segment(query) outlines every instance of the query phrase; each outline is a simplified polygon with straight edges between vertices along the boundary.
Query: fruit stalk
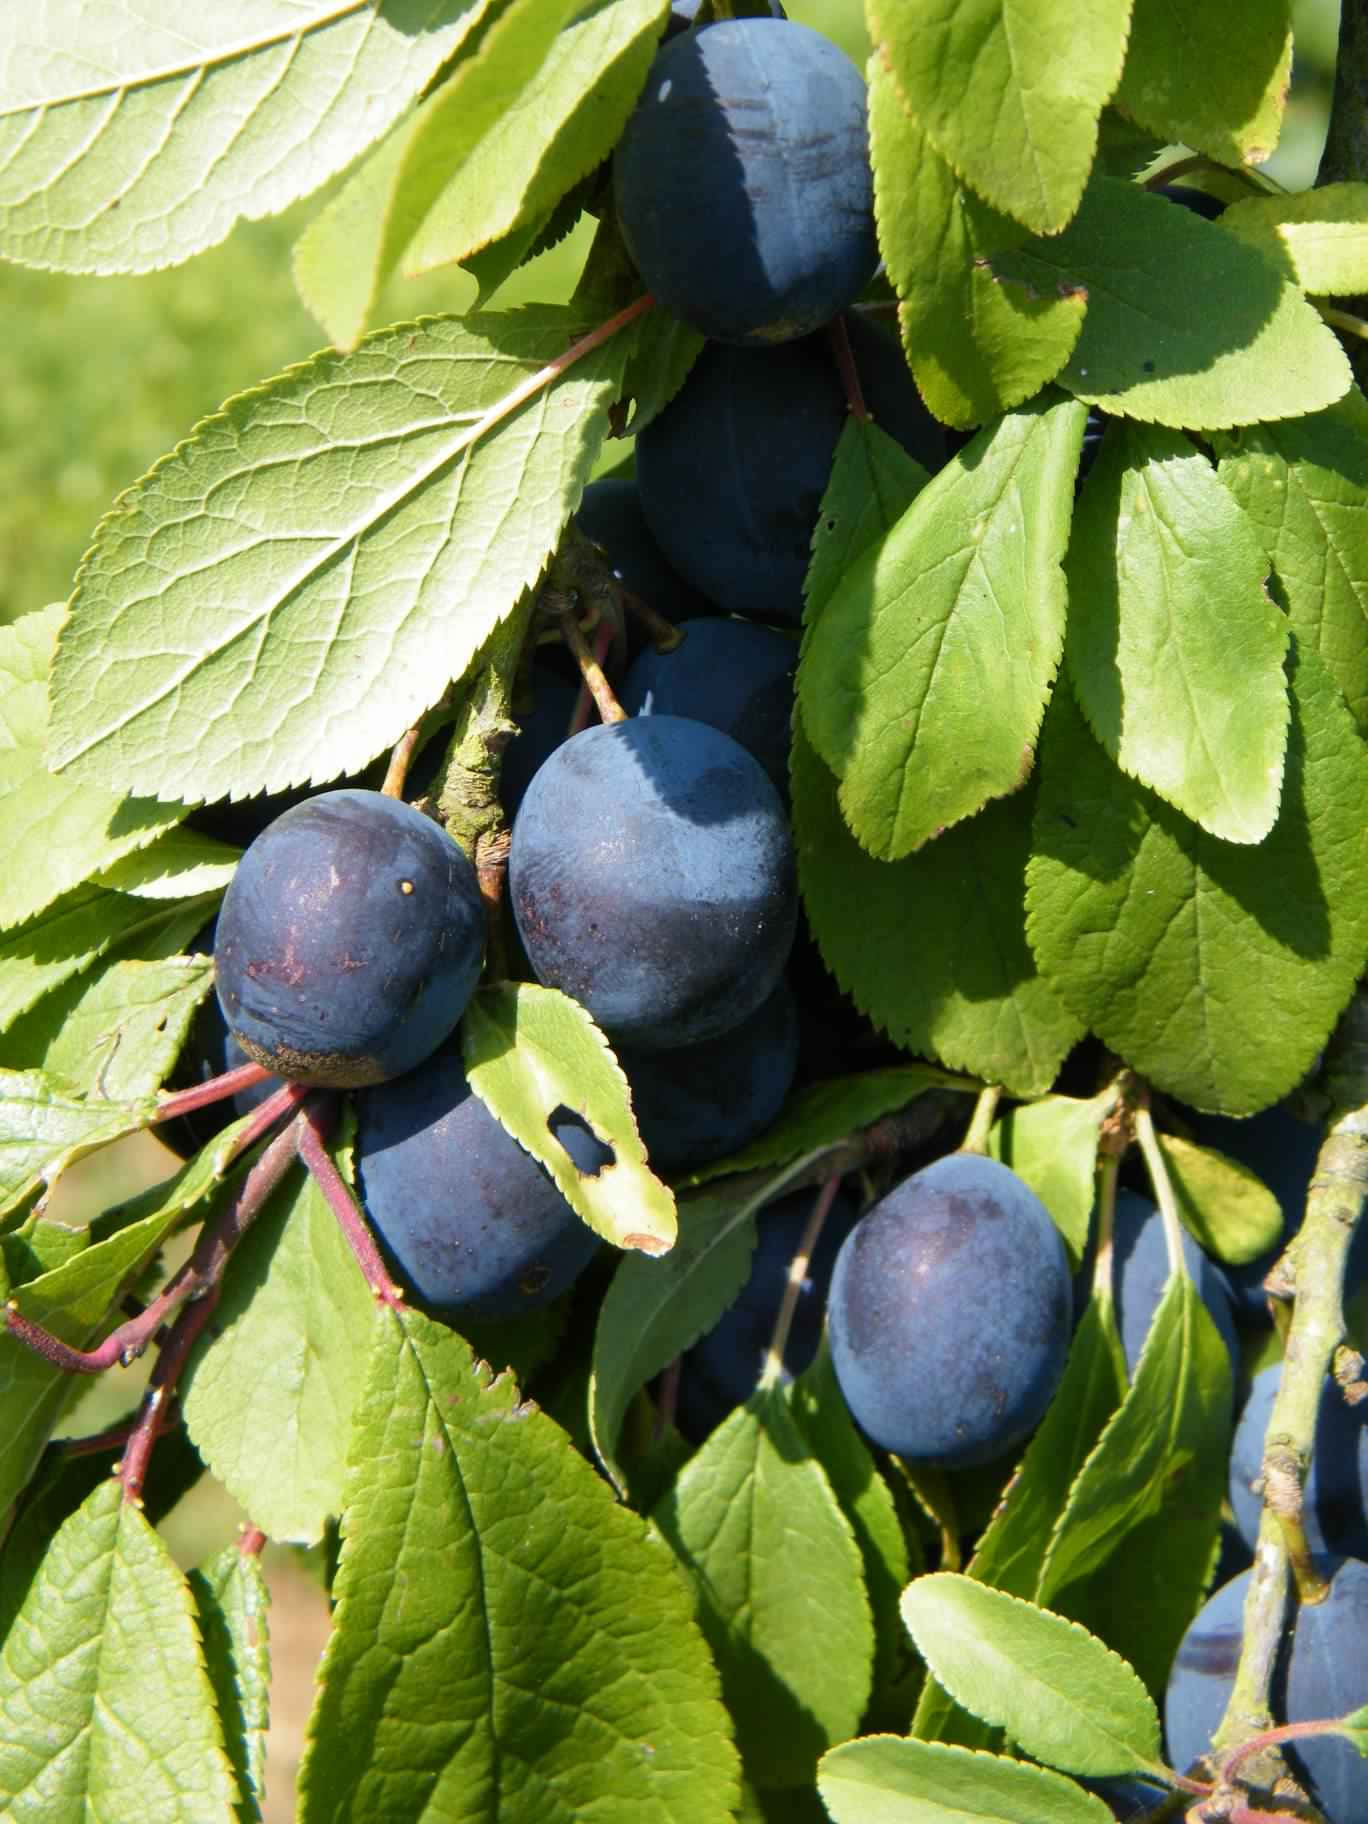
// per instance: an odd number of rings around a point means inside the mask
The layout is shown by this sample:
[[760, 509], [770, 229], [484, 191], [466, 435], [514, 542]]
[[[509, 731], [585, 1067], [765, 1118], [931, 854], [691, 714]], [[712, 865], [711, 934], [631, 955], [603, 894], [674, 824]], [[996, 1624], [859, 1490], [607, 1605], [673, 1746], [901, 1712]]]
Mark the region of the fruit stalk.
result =
[[[1323, 1080], [1333, 1108], [1308, 1194], [1305, 1222], [1290, 1254], [1296, 1295], [1287, 1334], [1283, 1371], [1269, 1424], [1264, 1464], [1267, 1487], [1250, 1590], [1245, 1609], [1243, 1643], [1230, 1701], [1212, 1743], [1216, 1749], [1232, 1747], [1271, 1726], [1269, 1695], [1292, 1580], [1302, 1603], [1321, 1599], [1325, 1586], [1309, 1560], [1301, 1518], [1301, 1502], [1323, 1385], [1345, 1333], [1342, 1293], [1347, 1253], [1368, 1195], [1368, 993], [1361, 989], [1350, 1003], [1329, 1049]], [[1252, 1772], [1270, 1785], [1282, 1766], [1274, 1748], [1254, 1757]]]

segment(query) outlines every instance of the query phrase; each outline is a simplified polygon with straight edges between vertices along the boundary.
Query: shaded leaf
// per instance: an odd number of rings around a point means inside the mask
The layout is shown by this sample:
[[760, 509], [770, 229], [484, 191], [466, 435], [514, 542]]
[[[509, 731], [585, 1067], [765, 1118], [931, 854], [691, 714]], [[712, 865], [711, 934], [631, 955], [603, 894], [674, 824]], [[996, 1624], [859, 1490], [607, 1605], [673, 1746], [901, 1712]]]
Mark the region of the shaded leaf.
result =
[[1339, 695], [1317, 660], [1295, 642], [1290, 659], [1292, 714], [1280, 817], [1258, 848], [1220, 843], [1120, 774], [1090, 736], [1068, 690], [1057, 689], [1042, 744], [1040, 795], [1027, 882], [1028, 934], [1044, 976], [1078, 1016], [1129, 1063], [1169, 1092], [1203, 1110], [1247, 1115], [1288, 1093], [1305, 1075], [1337, 1018], [1368, 955], [1368, 864], [1357, 807], [1368, 792], [1368, 757]]
[[820, 1464], [810, 1455], [781, 1390], [760, 1390], [724, 1420], [685, 1467], [652, 1515], [694, 1580], [701, 1625], [721, 1674], [723, 1693], [748, 1775], [760, 1786], [804, 1784], [825, 1747], [854, 1733], [870, 1693], [874, 1640], [860, 1549]]
[[230, 1544], [201, 1569], [190, 1571], [188, 1581], [196, 1609], [205, 1660], [239, 1794], [239, 1824], [260, 1824], [265, 1774], [266, 1735], [269, 1719], [270, 1654], [267, 1615], [270, 1599], [259, 1558]]
[[[677, 1228], [673, 1194], [650, 1170], [631, 1108], [627, 1081], [607, 1043], [584, 1008], [560, 991], [527, 983], [502, 982], [480, 988], [467, 1009], [462, 1028], [466, 1071], [472, 1088], [513, 1137], [545, 1167], [563, 1195], [594, 1231], [616, 1246], [659, 1255], [675, 1244]], [[549, 1128], [549, 1116], [566, 1107], [585, 1119], [601, 1143], [611, 1148], [615, 1159], [592, 1174], [582, 1172]]]
[[898, 859], [1022, 783], [1030, 770], [1037, 732], [1063, 642], [1065, 594], [1061, 563], [1067, 543], [1073, 481], [1085, 416], [1080, 406], [1055, 396], [1002, 418], [934, 477], [884, 538], [856, 558], [805, 636], [797, 680], [803, 727], [814, 748], [840, 780], [841, 809], [860, 843], [882, 860]]
[[1022, 793], [998, 801], [898, 862], [879, 861], [862, 849], [842, 818], [835, 780], [797, 729], [792, 754], [793, 817], [803, 904], [824, 960], [856, 1005], [904, 1049], [934, 1055], [951, 1068], [965, 1070], [1027, 1096], [1046, 1090], [1084, 1026], [1042, 974], [1026, 942], [1024, 879], [1031, 838], [1030, 797]]
[[1263, 590], [1269, 564], [1259, 538], [1207, 461], [1183, 436], [1160, 427], [1120, 424], [1107, 436], [1076, 510], [1066, 566], [1072, 605], [1064, 655], [1079, 703], [1096, 737], [1120, 767], [1212, 833], [1232, 842], [1257, 843], [1277, 818], [1288, 715], [1284, 662], [1288, 623]]
[[350, 356], [327, 352], [231, 402], [137, 485], [103, 523], [79, 578], [54, 665], [52, 762], [84, 780], [111, 780], [203, 798], [267, 791], [356, 771], [429, 709], [538, 575], [595, 461], [624, 356], [613, 339], [494, 423], [489, 415], [569, 349], [580, 329], [563, 309], [541, 305], [499, 317], [427, 320], [378, 333]]
[[725, 1189], [683, 1200], [679, 1242], [660, 1260], [632, 1254], [621, 1261], [598, 1312], [589, 1395], [589, 1425], [594, 1451], [617, 1487], [625, 1494], [627, 1486], [616, 1460], [622, 1425], [631, 1401], [642, 1386], [714, 1325], [746, 1282], [755, 1245], [755, 1212], [780, 1194], [799, 1168], [779, 1173], [767, 1184], [741, 1192]]
[[379, 1321], [354, 1429], [339, 1567], [333, 1591], [337, 1606], [301, 1776], [301, 1824], [425, 1816], [478, 1824], [542, 1824], [550, 1817], [623, 1816], [649, 1824], [726, 1824], [738, 1795], [738, 1771], [712, 1665], [692, 1619], [686, 1586], [642, 1520], [623, 1507], [550, 1421], [519, 1399], [509, 1378], [482, 1380], [462, 1339], [410, 1312]]
[[1279, 424], [1253, 426], [1221, 442], [1219, 473], [1253, 524], [1275, 569], [1291, 623], [1300, 640], [1317, 652], [1346, 697], [1361, 730], [1368, 732], [1368, 409], [1357, 392], [1332, 409]]
[[1078, 292], [1041, 294], [1025, 284], [1002, 284], [986, 262], [986, 257], [1025, 238], [1023, 228], [993, 210], [962, 183], [903, 105], [887, 67], [876, 54], [869, 62], [870, 138], [875, 177], [875, 209], [881, 252], [899, 299], [899, 322], [906, 355], [927, 405], [943, 421], [967, 429], [1021, 403], [1054, 378], [1071, 353], [1080, 331], [1087, 300]]
[[1217, 0], [1176, 11], [1163, 0], [1134, 0], [1125, 65], [1115, 102], [1126, 114], [1164, 140], [1184, 144], [1227, 164], [1258, 163], [1268, 158], [1278, 143], [1290, 71], [1292, 42], [1287, 0]]
[[136, 272], [171, 265], [223, 239], [238, 218], [268, 216], [316, 188], [376, 139], [454, 52], [470, 23], [471, 0], [345, 0], [340, 6], [323, 0], [241, 0], [232, 8], [187, 9], [169, 0], [110, 0], [93, 10], [82, 0], [55, 0], [42, 8], [9, 13], [0, 28], [0, 253], [26, 264], [73, 272]]
[[1183, 1222], [1204, 1250], [1218, 1259], [1238, 1265], [1255, 1259], [1278, 1243], [1283, 1231], [1283, 1216], [1279, 1199], [1250, 1168], [1216, 1151], [1171, 1134], [1160, 1134], [1159, 1141]]

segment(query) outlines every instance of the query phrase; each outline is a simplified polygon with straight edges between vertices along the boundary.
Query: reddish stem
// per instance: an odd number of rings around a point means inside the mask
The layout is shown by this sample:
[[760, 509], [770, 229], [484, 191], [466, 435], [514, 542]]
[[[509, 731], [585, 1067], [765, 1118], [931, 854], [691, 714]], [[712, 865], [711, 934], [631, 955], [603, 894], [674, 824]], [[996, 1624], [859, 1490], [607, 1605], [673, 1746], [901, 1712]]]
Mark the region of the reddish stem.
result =
[[226, 1144], [215, 1161], [219, 1174], [225, 1173], [236, 1160], [249, 1150], [286, 1115], [296, 1113], [304, 1100], [311, 1092], [308, 1086], [292, 1083], [283, 1083], [280, 1088], [253, 1110], [244, 1127]]
[[352, 1193], [327, 1150], [323, 1129], [324, 1115], [312, 1103], [303, 1111], [299, 1142], [299, 1156], [311, 1174], [336, 1217], [361, 1270], [377, 1301], [398, 1312], [404, 1309], [402, 1289], [394, 1284], [369, 1227]]
[[229, 1098], [240, 1090], [250, 1088], [270, 1078], [272, 1074], [262, 1065], [251, 1061], [193, 1087], [167, 1093], [162, 1098], [152, 1119], [157, 1124], [198, 1110]]
[[862, 421], [869, 422], [870, 415], [863, 393], [844, 317], [838, 315], [828, 327], [827, 335], [838, 369], [851, 415]]
[[175, 1404], [175, 1391], [190, 1354], [216, 1308], [222, 1288], [217, 1283], [183, 1307], [158, 1355], [139, 1415], [117, 1470], [125, 1501], [141, 1506], [143, 1487], [155, 1443], [167, 1427]]
[[267, 1537], [261, 1529], [249, 1524], [244, 1526], [239, 1537], [238, 1547], [241, 1557], [259, 1557], [263, 1551], [267, 1542]]

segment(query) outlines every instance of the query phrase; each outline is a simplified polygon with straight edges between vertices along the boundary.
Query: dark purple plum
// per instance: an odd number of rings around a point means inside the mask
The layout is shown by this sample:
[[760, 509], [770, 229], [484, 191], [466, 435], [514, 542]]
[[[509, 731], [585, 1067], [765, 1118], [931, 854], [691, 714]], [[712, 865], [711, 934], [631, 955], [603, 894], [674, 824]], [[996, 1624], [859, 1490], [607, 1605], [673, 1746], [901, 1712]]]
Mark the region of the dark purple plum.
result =
[[579, 1000], [608, 1034], [636, 1048], [661, 1049], [712, 1039], [752, 1014], [776, 989], [793, 937], [798, 912], [793, 847], [781, 800], [757, 762], [729, 737], [697, 721], [653, 715], [587, 729], [557, 749], [532, 780], [513, 827], [508, 876], [510, 897], [524, 949], [538, 979]]
[[799, 1046], [798, 1010], [792, 992], [783, 980], [759, 1009], [735, 1027], [712, 1039], [666, 1051], [640, 1051], [618, 1044], [616, 1054], [629, 1082], [637, 1124], [653, 1168], [666, 1173], [696, 1168], [735, 1152], [770, 1126], [784, 1105], [797, 1070]]
[[[357, 1174], [363, 1205], [405, 1288], [436, 1314], [505, 1316], [541, 1307], [566, 1290], [596, 1252], [598, 1240], [565, 1199], [548, 1173], [505, 1129], [470, 1088], [459, 1057], [446, 1050], [406, 1076], [366, 1090], [357, 1097]], [[551, 1130], [579, 1169], [591, 1176], [614, 1158], [577, 1116], [564, 1109], [551, 1118]]]
[[621, 231], [646, 286], [663, 306], [709, 338], [736, 343], [785, 342], [816, 329], [853, 303], [874, 274], [878, 262], [863, 75], [842, 49], [816, 32], [787, 20], [749, 17], [673, 37], [658, 53], [613, 157], [614, 192]]
[[832, 1283], [828, 1319], [833, 1366], [852, 1415], [875, 1444], [910, 1459], [957, 1467], [991, 1461], [1019, 1443], [1039, 1421], [1062, 1375], [1070, 1336], [1072, 1299], [1067, 1255], [1058, 1230], [1041, 1200], [1007, 1167], [983, 1157], [953, 1153], [902, 1181], [866, 1213], [841, 1248]]
[[247, 1054], [283, 1079], [336, 1087], [360, 1086], [403, 1074], [429, 1056], [457, 1025], [479, 977], [483, 948], [483, 908], [474, 869], [460, 847], [434, 822], [404, 802], [370, 791], [342, 790], [318, 795], [278, 817], [246, 850], [229, 886], [218, 919], [215, 953], [216, 986], [225, 1021]]
[[[1121, 1192], [1116, 1201], [1113, 1241], [1113, 1289], [1116, 1317], [1129, 1372], [1133, 1376], [1169, 1276], [1168, 1253], [1158, 1208], [1149, 1200], [1133, 1192]], [[1231, 1298], [1221, 1271], [1184, 1229], [1182, 1239], [1183, 1253], [1189, 1272], [1229, 1354], [1233, 1387], [1239, 1359]]]
[[[681, 1370], [679, 1408], [681, 1430], [699, 1441], [755, 1390], [772, 1338], [794, 1256], [813, 1211], [817, 1190], [809, 1188], [784, 1196], [756, 1213], [756, 1248], [747, 1282], [721, 1319], [685, 1355]], [[856, 1205], [843, 1193], [838, 1193], [831, 1207], [801, 1287], [783, 1359], [786, 1379], [802, 1373], [814, 1359], [819, 1343], [833, 1269], [841, 1245], [856, 1220]]]
[[[792, 625], [800, 625], [811, 540], [849, 406], [827, 336], [821, 335], [773, 349], [744, 349], [714, 344], [703, 351], [681, 389], [637, 438], [637, 479], [643, 511], [667, 559], [692, 584], [730, 613]], [[898, 344], [854, 314], [844, 319], [865, 400], [877, 424], [929, 470], [937, 470], [946, 460], [945, 433], [925, 408]]]
[[788, 797], [788, 765], [798, 645], [792, 636], [773, 628], [728, 618], [683, 621], [679, 629], [686, 635], [679, 646], [665, 653], [649, 648], [636, 657], [618, 693], [623, 706], [632, 715], [668, 714], [696, 719], [724, 731], [758, 760], [784, 799]]
[[618, 581], [655, 611], [672, 621], [716, 614], [719, 609], [679, 574], [666, 559], [645, 518], [635, 477], [605, 476], [587, 485], [574, 519], [580, 531], [602, 547]]
[[[1311, 1552], [1368, 1558], [1368, 1402], [1350, 1407], [1336, 1384], [1328, 1378], [1321, 1396], [1309, 1474], [1304, 1491], [1303, 1519]], [[1257, 1536], [1263, 1502], [1252, 1486], [1261, 1476], [1265, 1437], [1281, 1376], [1281, 1364], [1275, 1362], [1257, 1374], [1235, 1430], [1230, 1463], [1229, 1496], [1238, 1531], [1252, 1550]]]
[[[1368, 1564], [1353, 1558], [1320, 1560], [1322, 1569], [1331, 1573], [1329, 1591], [1323, 1603], [1300, 1606], [1274, 1671], [1271, 1706], [1276, 1723], [1290, 1723], [1342, 1717], [1368, 1703]], [[1165, 1725], [1170, 1763], [1181, 1773], [1206, 1752], [1229, 1699], [1239, 1655], [1250, 1572], [1245, 1572], [1211, 1596], [1183, 1637], [1169, 1679], [1165, 1703]], [[1286, 1753], [1294, 1771], [1310, 1782], [1313, 1795], [1333, 1824], [1368, 1824], [1368, 1784], [1361, 1755], [1343, 1738], [1288, 1743]]]
[[500, 772], [500, 799], [506, 818], [514, 819], [530, 781], [551, 753], [567, 739], [580, 695], [578, 686], [569, 683], [545, 666], [532, 666], [532, 705], [519, 720], [519, 733], [511, 739], [502, 756]]

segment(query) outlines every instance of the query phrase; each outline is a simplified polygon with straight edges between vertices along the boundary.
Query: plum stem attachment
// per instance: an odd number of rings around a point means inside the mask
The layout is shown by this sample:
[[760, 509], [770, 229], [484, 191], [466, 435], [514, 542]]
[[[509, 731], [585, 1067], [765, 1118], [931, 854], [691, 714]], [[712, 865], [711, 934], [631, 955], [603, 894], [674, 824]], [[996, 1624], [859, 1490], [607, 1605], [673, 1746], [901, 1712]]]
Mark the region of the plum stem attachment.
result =
[[959, 1148], [960, 1152], [980, 1156], [987, 1156], [990, 1134], [1002, 1093], [1002, 1085], [988, 1084], [979, 1092], [968, 1129]]
[[423, 724], [421, 720], [407, 730], [393, 749], [390, 755], [385, 776], [380, 789], [382, 794], [400, 800], [404, 797], [409, 770], [422, 737]]
[[622, 722], [628, 719], [604, 673], [601, 661], [590, 644], [577, 618], [578, 596], [547, 591], [544, 599], [546, 605], [557, 613], [565, 642], [572, 652], [580, 671], [584, 686], [592, 697], [601, 719], [606, 724]]
[[377, 1302], [397, 1312], [404, 1310], [403, 1290], [394, 1283], [358, 1203], [327, 1149], [325, 1131], [332, 1113], [330, 1104], [319, 1101], [308, 1103], [303, 1111], [299, 1137], [299, 1155], [335, 1216], [360, 1269]]
[[252, 1088], [270, 1078], [273, 1074], [258, 1062], [248, 1062], [197, 1085], [163, 1094], [152, 1117], [152, 1124], [157, 1125], [226, 1100], [240, 1091]]
[[[1292, 1575], [1302, 1602], [1323, 1600], [1326, 1586], [1306, 1552], [1301, 1503], [1325, 1379], [1344, 1336], [1343, 1283], [1350, 1244], [1368, 1198], [1368, 991], [1361, 988], [1350, 1002], [1327, 1049], [1323, 1080], [1332, 1110], [1308, 1192], [1305, 1219], [1289, 1253], [1288, 1279], [1296, 1289], [1280, 1379], [1265, 1437], [1281, 1447], [1276, 1468], [1287, 1472], [1266, 1491], [1250, 1586], [1244, 1609], [1242, 1644], [1231, 1695], [1212, 1745], [1218, 1753], [1270, 1728], [1270, 1697]], [[1250, 1754], [1261, 1780], [1285, 1772], [1275, 1746]]]
[[1154, 1125], [1147, 1090], [1142, 1088], [1133, 1115], [1135, 1136], [1140, 1148], [1163, 1225], [1170, 1273], [1189, 1274], [1182, 1244], [1183, 1230], [1176, 1195]]
[[[597, 703], [586, 679], [582, 679], [581, 685], [567, 735], [572, 736], [591, 725], [593, 713], [597, 711]], [[611, 623], [603, 620], [596, 629], [592, 649], [594, 658], [601, 669], [615, 640], [616, 632]]]
[[220, 1175], [225, 1174], [233, 1163], [249, 1150], [287, 1115], [295, 1113], [311, 1091], [308, 1086], [295, 1083], [282, 1083], [274, 1093], [251, 1111], [240, 1130], [225, 1136], [215, 1157], [215, 1169]]
[[822, 1183], [790, 1265], [772, 1336], [759, 1381], [760, 1390], [765, 1391], [779, 1385], [784, 1372], [784, 1357], [802, 1289], [809, 1272], [811, 1256], [819, 1240], [841, 1182], [841, 1173], [833, 1172]]
[[646, 630], [656, 651], [663, 654], [675, 650], [686, 637], [684, 630], [669, 619], [637, 593], [623, 586], [621, 592], [624, 607]]

